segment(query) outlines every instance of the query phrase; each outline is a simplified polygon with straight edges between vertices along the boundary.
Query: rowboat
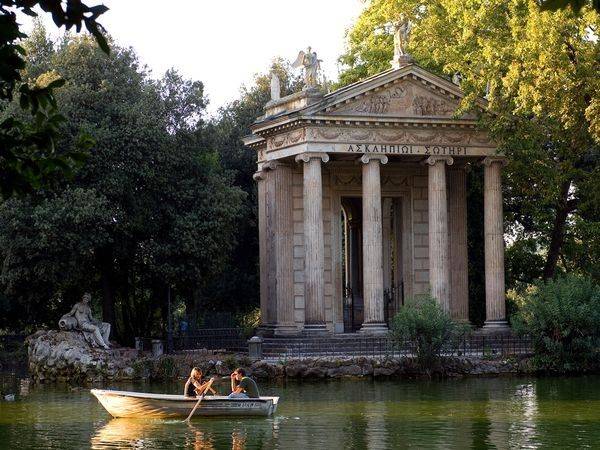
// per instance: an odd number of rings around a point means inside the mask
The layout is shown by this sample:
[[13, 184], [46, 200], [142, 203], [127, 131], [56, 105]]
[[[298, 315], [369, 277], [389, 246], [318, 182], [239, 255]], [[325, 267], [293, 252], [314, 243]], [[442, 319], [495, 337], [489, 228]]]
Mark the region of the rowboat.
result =
[[[91, 392], [105, 409], [114, 417], [131, 418], [170, 418], [187, 417], [194, 407], [198, 399], [194, 397], [188, 397], [181, 395], [161, 394], [108, 390], [91, 389]], [[233, 399], [223, 396], [205, 396], [193, 416], [270, 416], [276, 411], [279, 397], [264, 397], [244, 399]]]

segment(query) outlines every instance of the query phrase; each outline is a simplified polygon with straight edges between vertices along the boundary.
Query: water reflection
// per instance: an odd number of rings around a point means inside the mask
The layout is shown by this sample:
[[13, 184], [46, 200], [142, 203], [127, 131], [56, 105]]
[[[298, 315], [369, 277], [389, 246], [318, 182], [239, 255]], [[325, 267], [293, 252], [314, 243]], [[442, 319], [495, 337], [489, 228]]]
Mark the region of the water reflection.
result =
[[[556, 379], [527, 379], [509, 378], [438, 381], [343, 381], [260, 386], [266, 395], [278, 394], [282, 397], [277, 415], [270, 418], [199, 418], [187, 424], [179, 420], [149, 420], [111, 419], [86, 389], [73, 390], [65, 387], [24, 386], [18, 379], [2, 385], [17, 392], [16, 402], [0, 402], [0, 448], [112, 448], [155, 449], [171, 448], [224, 449], [283, 448], [287, 449], [424, 448], [592, 448], [600, 441], [600, 376]], [[177, 385], [119, 386], [142, 391], [176, 392]]]

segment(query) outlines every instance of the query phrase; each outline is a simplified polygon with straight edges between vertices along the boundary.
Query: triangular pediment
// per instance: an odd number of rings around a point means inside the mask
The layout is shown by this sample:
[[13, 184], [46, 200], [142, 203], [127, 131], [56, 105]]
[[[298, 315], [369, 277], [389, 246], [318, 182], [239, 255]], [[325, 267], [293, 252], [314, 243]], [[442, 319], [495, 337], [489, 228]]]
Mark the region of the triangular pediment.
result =
[[368, 92], [357, 99], [331, 109], [327, 113], [334, 115], [346, 115], [398, 117], [452, 117], [458, 106], [459, 101], [433, 92], [429, 89], [410, 80], [401, 80], [387, 88]]
[[[329, 94], [317, 105], [307, 108], [302, 115], [332, 116], [336, 117], [409, 118], [456, 119], [455, 114], [463, 95], [458, 86], [415, 65], [411, 65], [400, 69], [388, 71], [358, 83], [351, 85]], [[474, 119], [476, 114], [464, 114], [459, 119]]]

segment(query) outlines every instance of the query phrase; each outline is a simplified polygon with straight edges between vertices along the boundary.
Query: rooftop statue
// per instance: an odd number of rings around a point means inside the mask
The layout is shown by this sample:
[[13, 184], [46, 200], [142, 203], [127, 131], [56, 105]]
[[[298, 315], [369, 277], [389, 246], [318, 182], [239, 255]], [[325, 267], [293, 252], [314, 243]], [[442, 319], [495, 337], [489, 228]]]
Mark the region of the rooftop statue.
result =
[[96, 320], [92, 315], [90, 304], [91, 300], [91, 294], [85, 293], [82, 298], [82, 300], [74, 305], [70, 312], [62, 316], [59, 322], [59, 328], [63, 330], [77, 330], [83, 332], [86, 341], [93, 347], [101, 347], [109, 350], [109, 339], [111, 324]]
[[404, 14], [401, 14], [399, 21], [394, 24], [394, 58], [402, 56], [408, 56], [407, 45], [409, 41], [410, 33], [412, 29], [412, 23], [406, 18]]
[[271, 100], [273, 101], [275, 100], [279, 100], [281, 95], [281, 89], [280, 80], [276, 72], [272, 70], [271, 75], [270, 87], [271, 95]]
[[304, 90], [317, 87], [318, 81], [318, 76], [320, 69], [320, 63], [323, 60], [318, 60], [316, 52], [312, 51], [310, 45], [305, 53], [301, 50], [292, 66], [295, 68], [302, 66], [304, 67]]

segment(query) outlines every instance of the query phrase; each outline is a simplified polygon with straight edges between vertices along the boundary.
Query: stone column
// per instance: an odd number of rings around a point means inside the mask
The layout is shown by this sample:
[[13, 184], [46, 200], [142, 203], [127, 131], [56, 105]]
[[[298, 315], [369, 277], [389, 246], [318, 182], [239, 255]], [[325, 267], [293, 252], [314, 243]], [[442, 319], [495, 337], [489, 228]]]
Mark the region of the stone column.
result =
[[468, 322], [469, 318], [468, 291], [468, 271], [467, 226], [467, 168], [463, 167], [448, 171], [448, 202], [450, 253], [450, 277], [451, 291], [450, 312], [453, 319], [464, 322]]
[[486, 308], [486, 321], [483, 327], [489, 331], [505, 331], [509, 328], [506, 319], [505, 302], [504, 242], [503, 237], [503, 203], [501, 184], [501, 169], [506, 163], [506, 158], [494, 156], [483, 159], [484, 169], [484, 225]]
[[274, 251], [272, 256], [275, 260], [274, 281], [275, 301], [276, 305], [275, 320], [273, 326], [275, 335], [284, 335], [295, 334], [297, 330], [294, 321], [293, 257], [293, 229], [292, 168], [288, 165], [277, 161], [268, 163], [268, 168], [272, 169], [269, 174], [273, 179], [273, 233], [270, 238], [274, 241]]
[[263, 332], [266, 332], [269, 325], [268, 281], [268, 251], [267, 247], [268, 243], [267, 222], [267, 190], [266, 181], [267, 175], [264, 170], [260, 170], [253, 175], [253, 179], [258, 183], [258, 222], [259, 244], [259, 267], [260, 295], [261, 323], [260, 327]]
[[453, 165], [453, 158], [449, 156], [430, 156], [425, 162], [429, 165], [428, 178], [429, 252], [429, 276], [432, 296], [438, 300], [441, 306], [446, 312], [450, 312], [450, 282], [448, 221], [446, 171], [446, 165]]
[[378, 333], [387, 331], [387, 326], [385, 322], [383, 288], [383, 268], [382, 219], [382, 208], [380, 174], [380, 165], [387, 163], [388, 159], [386, 155], [370, 154], [364, 154], [359, 161], [363, 163], [362, 170], [363, 246], [363, 286], [364, 308], [364, 321], [360, 331], [367, 333]]
[[324, 292], [324, 243], [322, 197], [322, 185], [321, 162], [328, 162], [329, 156], [325, 153], [305, 153], [296, 156], [296, 162], [303, 162], [303, 204], [305, 257], [304, 280], [305, 316], [304, 332], [326, 332]]

